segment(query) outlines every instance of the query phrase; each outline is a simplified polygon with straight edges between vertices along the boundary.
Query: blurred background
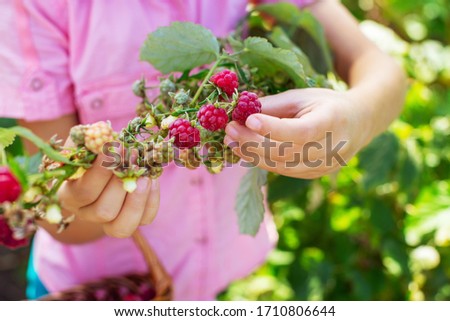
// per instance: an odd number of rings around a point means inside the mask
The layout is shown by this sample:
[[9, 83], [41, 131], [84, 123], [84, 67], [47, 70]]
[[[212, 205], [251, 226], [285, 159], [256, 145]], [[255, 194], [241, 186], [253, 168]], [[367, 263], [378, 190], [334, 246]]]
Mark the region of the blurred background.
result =
[[[270, 256], [268, 262], [252, 275], [233, 284], [218, 297], [225, 300], [450, 300], [450, 31], [450, 0], [343, 0], [343, 2], [361, 22], [362, 30], [385, 51], [397, 58], [410, 76], [410, 88], [403, 113], [387, 132], [380, 136], [336, 175], [310, 181], [271, 176], [269, 182], [269, 202], [275, 217], [280, 235], [278, 247]], [[25, 272], [28, 250], [10, 251], [0, 247], [0, 300], [24, 299]], [[9, 125], [11, 120], [0, 119], [0, 126]], [[16, 143], [10, 151], [20, 151], [20, 143]]]

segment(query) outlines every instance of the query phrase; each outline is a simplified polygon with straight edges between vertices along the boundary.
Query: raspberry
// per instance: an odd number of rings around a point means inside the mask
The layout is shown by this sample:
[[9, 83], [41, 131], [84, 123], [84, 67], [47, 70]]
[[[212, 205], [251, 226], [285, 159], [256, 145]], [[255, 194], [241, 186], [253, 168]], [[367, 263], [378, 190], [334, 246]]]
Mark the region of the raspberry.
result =
[[8, 223], [7, 219], [4, 216], [0, 215], [0, 244], [12, 249], [25, 246], [28, 244], [28, 239], [18, 239], [14, 238], [14, 234]]
[[17, 179], [13, 175], [9, 169], [9, 168], [5, 166], [1, 166], [0, 169], [0, 204], [4, 202], [13, 202], [17, 200], [20, 195], [21, 191], [21, 187]]
[[205, 105], [200, 108], [197, 114], [197, 118], [199, 119], [201, 126], [210, 131], [217, 131], [225, 128], [228, 122], [228, 116], [226, 110], [221, 108], [217, 108], [213, 105]]
[[175, 121], [170, 125], [169, 130], [169, 136], [174, 138], [174, 146], [181, 148], [191, 148], [196, 146], [200, 144], [200, 132], [197, 128], [193, 127], [189, 121], [185, 119], [180, 118]]
[[238, 80], [237, 74], [229, 70], [224, 70], [218, 73], [217, 73], [210, 78], [211, 83], [212, 82], [219, 88], [224, 92], [226, 93], [228, 97], [231, 97], [236, 89], [237, 89], [239, 85]]
[[246, 119], [252, 114], [261, 112], [261, 104], [256, 94], [251, 92], [244, 91], [240, 95], [235, 108], [232, 114], [232, 119], [242, 125], [245, 125]]
[[91, 151], [96, 154], [100, 153], [104, 144], [113, 140], [113, 132], [111, 126], [109, 122], [100, 121], [89, 126], [85, 131], [85, 146]]

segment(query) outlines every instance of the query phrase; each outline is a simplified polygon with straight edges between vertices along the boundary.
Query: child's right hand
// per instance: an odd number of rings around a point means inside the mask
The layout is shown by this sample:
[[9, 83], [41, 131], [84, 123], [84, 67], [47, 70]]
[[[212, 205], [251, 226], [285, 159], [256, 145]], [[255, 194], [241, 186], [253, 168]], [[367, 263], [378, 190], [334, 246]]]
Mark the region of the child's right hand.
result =
[[82, 220], [93, 223], [101, 224], [104, 232], [109, 236], [121, 238], [129, 237], [141, 225], [150, 224], [154, 219], [157, 213], [159, 206], [159, 182], [146, 177], [139, 178], [137, 182], [137, 189], [132, 193], [127, 193], [123, 188], [122, 183], [110, 170], [103, 167], [102, 162], [109, 160], [104, 154], [99, 154], [93, 165], [80, 179], [73, 181], [66, 181], [61, 187], [58, 193], [59, 200], [63, 209], [71, 214], [75, 214], [77, 220]]

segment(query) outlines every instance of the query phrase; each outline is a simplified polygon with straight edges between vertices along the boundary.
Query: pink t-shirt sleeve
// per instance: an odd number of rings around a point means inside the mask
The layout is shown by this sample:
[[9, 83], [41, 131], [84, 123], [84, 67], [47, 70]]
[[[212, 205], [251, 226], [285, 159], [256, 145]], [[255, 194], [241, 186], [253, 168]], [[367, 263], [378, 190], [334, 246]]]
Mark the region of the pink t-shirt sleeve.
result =
[[0, 2], [0, 117], [7, 117], [24, 119], [29, 121], [54, 119], [60, 116], [74, 112], [72, 82], [69, 74], [67, 29], [65, 1], [57, 0], [42, 1], [10, 0]]

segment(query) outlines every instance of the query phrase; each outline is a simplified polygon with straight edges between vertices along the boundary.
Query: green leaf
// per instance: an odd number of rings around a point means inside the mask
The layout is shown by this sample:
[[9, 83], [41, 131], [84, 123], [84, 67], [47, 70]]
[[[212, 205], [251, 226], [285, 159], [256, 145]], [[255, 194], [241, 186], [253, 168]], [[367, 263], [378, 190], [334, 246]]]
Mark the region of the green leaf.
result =
[[16, 135], [11, 129], [7, 128], [0, 128], [0, 146], [3, 148], [5, 148], [12, 144], [14, 142]]
[[256, 7], [256, 10], [266, 13], [273, 17], [279, 22], [286, 24], [291, 28], [290, 36], [292, 37], [295, 31], [295, 27], [300, 28], [307, 32], [319, 48], [325, 62], [328, 71], [333, 70], [332, 56], [327, 42], [323, 28], [318, 20], [309, 12], [304, 10], [302, 11], [295, 5], [288, 3], [276, 3], [274, 4], [267, 4]]
[[280, 48], [293, 51], [296, 54], [299, 61], [302, 65], [307, 76], [312, 76], [316, 74], [316, 72], [311, 65], [309, 59], [301, 49], [295, 44], [291, 40], [282, 28], [278, 27], [274, 27], [272, 31], [268, 36], [269, 40], [276, 46]]
[[43, 155], [40, 151], [32, 156], [27, 158], [26, 167], [28, 173], [31, 174], [35, 174], [39, 172], [39, 167], [41, 163]]
[[238, 216], [239, 229], [242, 234], [246, 234], [254, 236], [256, 235], [263, 220], [264, 216], [264, 205], [263, 201], [264, 197], [261, 189], [267, 180], [267, 172], [256, 167], [249, 170], [241, 180], [237, 196], [235, 208]]
[[399, 149], [399, 143], [397, 137], [391, 133], [384, 133], [373, 140], [371, 144], [362, 151], [359, 156], [359, 162], [360, 166], [365, 172], [362, 183], [364, 189], [368, 190], [388, 181], [390, 172], [391, 172], [395, 165], [398, 157]]
[[212, 62], [218, 59], [220, 47], [216, 38], [211, 31], [199, 25], [188, 22], [173, 22], [170, 26], [158, 28], [157, 30], [149, 34], [147, 39], [141, 49], [140, 58], [143, 61], [147, 61], [164, 74], [177, 71], [181, 72], [195, 68]]
[[53, 149], [52, 149], [50, 145], [45, 142], [37, 136], [31, 131], [23, 127], [17, 126], [9, 129], [11, 131], [16, 135], [20, 136], [29, 140], [45, 154], [50, 158], [56, 161], [71, 165], [79, 166], [82, 164], [72, 162]]
[[23, 156], [20, 156], [16, 157], [8, 157], [8, 166], [9, 168], [18, 179], [23, 189], [26, 189], [28, 186], [28, 176], [26, 171], [22, 165], [23, 165], [24, 158]]
[[295, 83], [297, 87], [306, 87], [305, 75], [303, 68], [294, 52], [279, 48], [275, 48], [265, 39], [257, 37], [249, 37], [244, 42], [243, 47], [236, 46], [232, 49], [236, 51], [243, 51], [239, 56], [243, 63], [258, 68], [258, 72], [263, 76], [273, 76], [279, 73], [286, 73]]

